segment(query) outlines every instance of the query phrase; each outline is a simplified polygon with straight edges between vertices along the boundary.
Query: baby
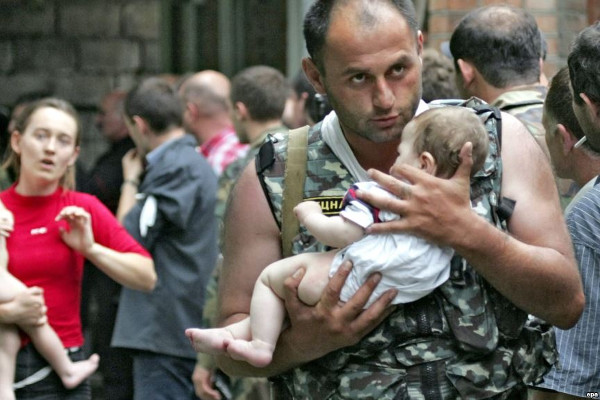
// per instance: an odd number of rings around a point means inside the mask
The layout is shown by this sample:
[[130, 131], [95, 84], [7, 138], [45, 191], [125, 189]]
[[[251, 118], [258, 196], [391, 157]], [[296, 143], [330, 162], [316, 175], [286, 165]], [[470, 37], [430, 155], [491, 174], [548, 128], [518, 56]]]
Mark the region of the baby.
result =
[[[263, 367], [271, 362], [274, 349], [285, 319], [285, 307], [283, 299], [284, 280], [301, 267], [305, 268], [306, 272], [298, 288], [298, 296], [307, 305], [317, 304], [329, 279], [346, 259], [354, 264], [340, 295], [340, 301], [348, 301], [372, 273], [379, 272], [382, 278], [365, 306], [367, 307], [391, 287], [398, 290], [392, 304], [410, 303], [428, 294], [448, 279], [451, 259], [454, 253], [451, 248], [441, 248], [415, 236], [403, 233], [372, 235], [365, 234], [365, 230], [370, 224], [398, 219], [400, 216], [373, 207], [355, 197], [356, 190], [376, 190], [388, 196], [394, 196], [373, 182], [359, 182], [351, 187], [344, 197], [342, 209], [339, 216], [324, 216], [318, 202], [308, 201], [299, 204], [294, 211], [300, 222], [321, 242], [338, 250], [320, 253], [304, 253], [280, 260], [266, 267], [255, 284], [249, 317], [236, 323], [217, 329], [187, 329], [186, 333], [196, 351], [211, 354], [227, 353], [232, 358], [245, 361], [257, 367]], [[478, 116], [469, 108], [449, 106], [429, 110], [416, 117], [404, 128], [395, 165], [408, 164], [441, 178], [451, 178], [460, 163], [459, 151], [467, 141], [473, 144], [473, 173], [482, 168], [487, 154], [489, 142], [487, 131]]]
[[[95, 354], [86, 360], [75, 362], [71, 361], [59, 338], [48, 322], [40, 325], [27, 325], [19, 326], [31, 339], [36, 349], [48, 362], [61, 379], [65, 387], [69, 389], [78, 386], [81, 382], [94, 373], [98, 366], [99, 356]], [[0, 399], [5, 400], [15, 399], [12, 386], [14, 381], [16, 357], [21, 345], [21, 341], [16, 325], [0, 324]], [[21, 291], [26, 289], [25, 285], [8, 271], [8, 263], [9, 257], [6, 245], [6, 239], [12, 230], [13, 222], [13, 215], [0, 203], [0, 303], [10, 301]]]

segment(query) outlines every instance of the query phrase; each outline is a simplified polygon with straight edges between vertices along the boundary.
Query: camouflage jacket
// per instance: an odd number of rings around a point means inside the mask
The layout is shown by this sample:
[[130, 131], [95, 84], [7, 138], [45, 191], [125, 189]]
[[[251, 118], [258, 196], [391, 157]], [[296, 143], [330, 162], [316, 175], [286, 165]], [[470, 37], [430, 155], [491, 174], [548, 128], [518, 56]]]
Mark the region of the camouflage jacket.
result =
[[545, 130], [542, 124], [542, 119], [543, 105], [547, 92], [547, 88], [542, 85], [533, 85], [531, 86], [519, 87], [518, 89], [507, 91], [494, 100], [491, 104], [499, 109], [512, 115], [521, 121], [540, 145], [546, 154], [548, 155], [547, 147], [545, 141]]
[[[527, 315], [517, 308], [483, 280], [461, 257], [454, 256], [450, 279], [431, 294], [413, 303], [401, 305], [381, 324], [355, 345], [338, 350], [273, 379], [281, 398], [309, 399], [453, 399], [459, 397], [473, 399], [494, 397], [507, 398], [512, 390], [539, 380], [556, 360], [553, 332], [547, 325], [527, 322]], [[326, 214], [339, 213], [343, 195], [354, 179], [323, 141], [319, 124], [309, 131], [307, 171], [303, 198], [317, 200]], [[506, 229], [505, 224], [498, 216], [502, 167], [499, 151], [499, 138], [496, 133], [500, 113], [486, 112], [483, 118], [493, 115], [486, 122], [490, 136], [490, 151], [484, 167], [474, 175], [471, 187], [472, 205], [500, 229]], [[257, 159], [257, 168], [276, 220], [281, 224], [281, 203], [286, 150], [286, 137], [264, 145]], [[317, 242], [302, 225], [294, 243], [294, 253], [325, 250], [324, 246]]]

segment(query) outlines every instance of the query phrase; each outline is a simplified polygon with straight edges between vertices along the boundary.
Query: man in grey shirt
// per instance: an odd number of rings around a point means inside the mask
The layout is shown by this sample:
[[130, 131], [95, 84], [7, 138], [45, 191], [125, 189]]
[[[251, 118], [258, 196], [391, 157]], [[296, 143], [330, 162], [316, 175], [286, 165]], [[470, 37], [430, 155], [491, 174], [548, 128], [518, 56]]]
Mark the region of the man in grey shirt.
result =
[[128, 230], [151, 254], [154, 260], [159, 281], [151, 294], [126, 289], [122, 292], [112, 345], [133, 350], [134, 399], [195, 399], [192, 377], [196, 355], [184, 334], [184, 329], [201, 323], [205, 287], [216, 261], [217, 253], [217, 227], [214, 212], [217, 184], [217, 179], [208, 163], [196, 150], [196, 140], [185, 133], [182, 123], [182, 107], [175, 91], [165, 82], [157, 78], [151, 78], [142, 82], [128, 94], [125, 104], [125, 112], [130, 134], [137, 147], [123, 158], [124, 182], [117, 216]]

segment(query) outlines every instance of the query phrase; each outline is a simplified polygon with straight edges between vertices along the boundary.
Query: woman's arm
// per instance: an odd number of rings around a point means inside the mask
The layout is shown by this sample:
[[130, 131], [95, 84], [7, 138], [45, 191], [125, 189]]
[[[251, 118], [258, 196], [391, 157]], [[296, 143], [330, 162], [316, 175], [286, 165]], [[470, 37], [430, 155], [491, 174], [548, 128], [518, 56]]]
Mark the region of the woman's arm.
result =
[[91, 225], [91, 215], [81, 207], [69, 206], [62, 209], [56, 219], [66, 221], [70, 227], [69, 231], [62, 229], [61, 235], [66, 244], [80, 253], [101, 270], [117, 282], [132, 289], [144, 291], [152, 291], [155, 285], [157, 277], [154, 268], [154, 264], [151, 258], [137, 253], [129, 252], [121, 252], [114, 250], [95, 242], [94, 236]]

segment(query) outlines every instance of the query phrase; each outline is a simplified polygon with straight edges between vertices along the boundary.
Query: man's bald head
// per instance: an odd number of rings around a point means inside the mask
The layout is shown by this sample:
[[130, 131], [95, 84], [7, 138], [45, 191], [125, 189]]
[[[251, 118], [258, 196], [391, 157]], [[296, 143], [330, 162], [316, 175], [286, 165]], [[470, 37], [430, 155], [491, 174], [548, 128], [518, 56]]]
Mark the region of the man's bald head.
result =
[[218, 111], [229, 111], [229, 100], [231, 84], [229, 79], [223, 73], [213, 70], [204, 70], [190, 76], [182, 83], [179, 91], [180, 95], [185, 102], [192, 102], [200, 106], [203, 112], [211, 114]]

